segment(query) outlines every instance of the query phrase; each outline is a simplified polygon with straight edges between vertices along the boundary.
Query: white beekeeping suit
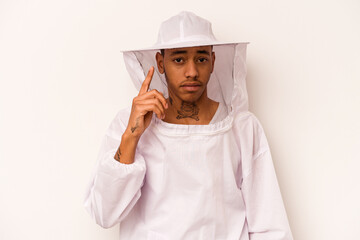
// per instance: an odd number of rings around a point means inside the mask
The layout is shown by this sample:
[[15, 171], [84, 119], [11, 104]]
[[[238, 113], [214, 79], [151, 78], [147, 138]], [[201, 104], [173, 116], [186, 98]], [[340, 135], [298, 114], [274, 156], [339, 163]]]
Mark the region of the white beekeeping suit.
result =
[[[115, 160], [114, 156], [120, 144], [121, 137], [127, 126], [130, 113], [130, 108], [119, 111], [105, 135], [98, 158], [98, 162], [88, 188], [85, 201], [85, 207], [98, 224], [106, 228], [120, 224], [120, 239], [133, 240], [182, 240], [186, 239], [203, 240], [217, 239], [226, 240], [288, 240], [292, 239], [291, 233], [274, 169], [268, 144], [261, 125], [254, 115], [248, 111], [248, 100], [245, 81], [246, 71], [245, 60], [247, 43], [219, 43], [214, 37], [209, 22], [189, 12], [183, 12], [166, 21], [161, 25], [158, 42], [153, 48], [123, 52], [126, 66], [135, 85], [139, 89], [149, 68], [156, 65], [155, 55], [160, 49], [212, 45], [216, 56], [215, 67], [208, 84], [208, 96], [226, 107], [226, 115], [217, 121], [206, 125], [187, 125], [167, 123], [153, 116], [152, 122], [141, 137], [137, 146], [134, 164], [124, 164]], [[159, 90], [168, 97], [166, 81], [163, 75], [155, 71], [150, 88]]]

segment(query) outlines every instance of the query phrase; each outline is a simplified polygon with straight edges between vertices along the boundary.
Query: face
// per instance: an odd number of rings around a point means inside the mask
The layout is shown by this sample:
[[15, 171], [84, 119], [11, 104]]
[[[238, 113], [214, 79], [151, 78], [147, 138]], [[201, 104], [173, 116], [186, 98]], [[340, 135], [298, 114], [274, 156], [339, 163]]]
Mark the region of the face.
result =
[[214, 68], [215, 54], [212, 50], [212, 46], [202, 46], [198, 47], [179, 48], [171, 49], [164, 49], [164, 55], [157, 53], [156, 57], [158, 68], [160, 73], [164, 73], [168, 84], [169, 95], [171, 96], [187, 102], [194, 102], [200, 99], [206, 91], [206, 87]]

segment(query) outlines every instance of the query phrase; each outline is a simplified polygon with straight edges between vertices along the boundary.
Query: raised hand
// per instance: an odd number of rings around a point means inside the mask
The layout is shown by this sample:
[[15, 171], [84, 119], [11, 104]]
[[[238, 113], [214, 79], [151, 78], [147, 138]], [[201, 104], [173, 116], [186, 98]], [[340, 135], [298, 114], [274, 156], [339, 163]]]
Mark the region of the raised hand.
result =
[[141, 136], [150, 123], [152, 118], [152, 114], [155, 113], [159, 119], [163, 119], [165, 116], [165, 111], [168, 107], [168, 104], [162, 93], [161, 93], [154, 89], [150, 91], [148, 91], [154, 72], [154, 67], [151, 67], [141, 87], [138, 95], [133, 99], [131, 112], [128, 123], [127, 130], [130, 134], [138, 138]]

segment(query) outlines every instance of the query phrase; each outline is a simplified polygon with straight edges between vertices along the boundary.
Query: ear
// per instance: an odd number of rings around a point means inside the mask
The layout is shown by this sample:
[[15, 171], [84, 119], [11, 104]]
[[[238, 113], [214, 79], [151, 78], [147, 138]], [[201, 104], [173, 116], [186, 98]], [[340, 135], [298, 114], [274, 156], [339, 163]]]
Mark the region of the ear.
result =
[[164, 72], [164, 59], [163, 55], [159, 52], [157, 52], [156, 55], [156, 59], [158, 70], [162, 75]]
[[212, 67], [211, 72], [212, 73], [214, 69], [215, 57], [215, 52], [212, 52], [212, 57], [211, 55], [212, 60], [211, 58], [212, 63]]

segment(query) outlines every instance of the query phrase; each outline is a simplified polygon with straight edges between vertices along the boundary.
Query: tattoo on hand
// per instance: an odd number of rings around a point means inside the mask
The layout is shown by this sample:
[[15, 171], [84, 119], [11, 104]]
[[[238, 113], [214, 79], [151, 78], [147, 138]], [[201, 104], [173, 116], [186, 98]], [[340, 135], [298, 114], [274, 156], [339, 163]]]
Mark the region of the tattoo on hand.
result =
[[181, 109], [177, 111], [179, 115], [175, 118], [179, 119], [186, 118], [191, 118], [197, 121], [199, 121], [198, 112], [199, 114], [199, 108], [196, 104], [191, 102], [187, 102], [183, 101], [181, 107]]
[[121, 152], [119, 147], [114, 157], [115, 159], [119, 161], [120, 160]]
[[134, 127], [131, 127], [131, 132], [134, 133], [134, 131], [138, 128], [139, 124], [139, 118], [137, 118], [136, 121], [136, 123]]

